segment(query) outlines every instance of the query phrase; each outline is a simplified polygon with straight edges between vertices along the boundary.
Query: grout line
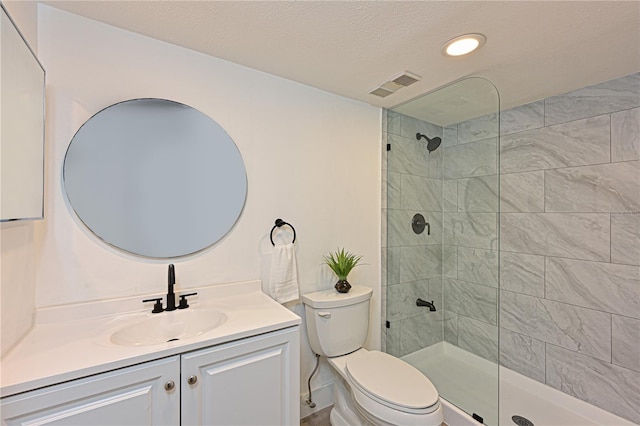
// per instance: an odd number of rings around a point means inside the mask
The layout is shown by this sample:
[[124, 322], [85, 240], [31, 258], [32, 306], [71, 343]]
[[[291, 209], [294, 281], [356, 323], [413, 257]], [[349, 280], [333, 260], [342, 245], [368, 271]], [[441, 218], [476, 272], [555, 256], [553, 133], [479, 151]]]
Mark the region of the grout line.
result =
[[596, 263], [609, 264], [619, 266], [630, 266], [632, 267], [640, 265], [619, 263], [610, 262], [602, 260], [590, 260], [575, 258], [553, 255], [532, 253], [528, 253], [515, 251], [500, 250], [501, 254], [506, 253], [520, 255], [542, 257], [546, 257], [554, 259], [558, 259], [569, 260], [579, 262], [585, 262]]
[[[558, 211], [536, 212], [505, 212], [502, 214], [532, 214], [536, 215], [547, 214], [597, 214], [601, 215], [614, 213], [615, 214], [622, 214], [629, 213], [628, 211], [624, 212], [613, 212], [609, 211]], [[496, 213], [494, 212], [460, 212], [463, 213]], [[631, 213], [635, 213], [633, 210]]]
[[596, 308], [588, 307], [567, 302], [553, 299], [548, 299], [530, 295], [531, 294], [522, 293], [507, 289], [505, 289], [500, 291], [502, 291], [538, 299], [561, 304], [574, 307], [575, 308], [583, 309], [595, 312], [598, 312], [606, 314], [627, 317], [625, 318], [638, 319], [620, 314], [601, 310]]
[[546, 212], [546, 197], [547, 193], [546, 188], [546, 180], [547, 170], [543, 171], [543, 212]]
[[547, 372], [547, 342], [544, 342], [544, 374], [545, 378], [544, 382], [546, 385], [548, 381]]
[[613, 364], [613, 314], [610, 314], [610, 363]]
[[610, 113], [609, 116], [609, 131], [610, 129], [609, 136], [609, 161], [611, 164], [612, 160], [612, 113]]
[[[622, 163], [625, 162], [630, 162], [639, 161], [636, 159], [632, 159], [626, 160], [612, 162], [610, 161], [589, 163], [585, 164], [569, 165], [564, 165], [557, 167], [540, 168], [520, 170], [508, 171], [500, 174], [502, 175], [541, 171], [559, 170], [568, 169], [580, 168], [593, 166]], [[491, 175], [480, 175], [483, 176], [493, 176]], [[465, 178], [464, 176], [459, 178]], [[474, 175], [470, 177], [475, 177]]]
[[546, 266], [547, 262], [547, 257], [545, 254], [543, 261], [543, 298], [549, 300], [546, 298], [547, 280]]

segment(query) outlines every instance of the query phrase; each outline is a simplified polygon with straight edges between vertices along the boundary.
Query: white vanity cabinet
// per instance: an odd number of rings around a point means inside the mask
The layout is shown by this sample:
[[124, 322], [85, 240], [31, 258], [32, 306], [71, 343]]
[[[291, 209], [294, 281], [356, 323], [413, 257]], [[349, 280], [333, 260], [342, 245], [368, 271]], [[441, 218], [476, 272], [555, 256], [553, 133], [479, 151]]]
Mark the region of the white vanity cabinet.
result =
[[3, 398], [1, 402], [2, 425], [136, 425], [299, 425], [298, 389], [299, 385], [299, 327], [295, 326], [214, 346], [199, 349], [168, 357]]
[[[1, 412], [3, 425], [123, 425], [178, 425], [180, 420], [180, 396], [177, 381], [180, 376], [180, 356], [171, 357], [44, 388], [2, 399]], [[174, 385], [170, 391], [165, 391], [165, 384], [173, 381]]]
[[285, 330], [189, 353], [182, 356], [182, 425], [218, 425], [222, 426], [241, 425], [299, 425], [299, 404], [297, 395], [299, 386], [299, 334], [297, 326], [294, 330]]

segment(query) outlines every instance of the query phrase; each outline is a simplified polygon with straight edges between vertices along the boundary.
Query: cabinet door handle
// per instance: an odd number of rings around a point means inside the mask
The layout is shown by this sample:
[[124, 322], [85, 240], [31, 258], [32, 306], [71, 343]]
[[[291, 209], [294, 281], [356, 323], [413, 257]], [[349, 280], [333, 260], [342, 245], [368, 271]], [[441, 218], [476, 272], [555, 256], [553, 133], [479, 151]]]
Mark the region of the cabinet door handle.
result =
[[193, 375], [192, 375], [188, 377], [187, 381], [189, 385], [195, 385], [197, 382], [197, 376]]
[[175, 383], [173, 380], [169, 380], [169, 381], [165, 383], [164, 388], [166, 391], [170, 391], [174, 389], [175, 387]]

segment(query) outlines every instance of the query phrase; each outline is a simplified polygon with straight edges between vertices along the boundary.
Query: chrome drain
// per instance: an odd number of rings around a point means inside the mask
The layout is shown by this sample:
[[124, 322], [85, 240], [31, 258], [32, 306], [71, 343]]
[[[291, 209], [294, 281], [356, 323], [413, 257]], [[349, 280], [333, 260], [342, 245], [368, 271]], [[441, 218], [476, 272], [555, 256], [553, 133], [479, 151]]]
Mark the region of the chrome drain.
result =
[[534, 426], [534, 423], [524, 417], [516, 415], [514, 415], [513, 417], [512, 415], [512, 420], [516, 425], [521, 426]]

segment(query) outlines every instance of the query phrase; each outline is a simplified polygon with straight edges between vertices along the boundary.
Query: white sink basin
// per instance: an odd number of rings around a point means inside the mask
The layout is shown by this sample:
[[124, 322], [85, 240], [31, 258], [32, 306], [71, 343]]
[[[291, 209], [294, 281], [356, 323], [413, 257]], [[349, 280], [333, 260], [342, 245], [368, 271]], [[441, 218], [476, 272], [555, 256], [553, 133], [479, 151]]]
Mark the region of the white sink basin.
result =
[[115, 344], [123, 346], [141, 346], [161, 344], [171, 341], [186, 339], [208, 332], [226, 323], [227, 315], [219, 310], [194, 309], [189, 309], [157, 313], [138, 321], [131, 322], [123, 326], [111, 335], [110, 341]]

